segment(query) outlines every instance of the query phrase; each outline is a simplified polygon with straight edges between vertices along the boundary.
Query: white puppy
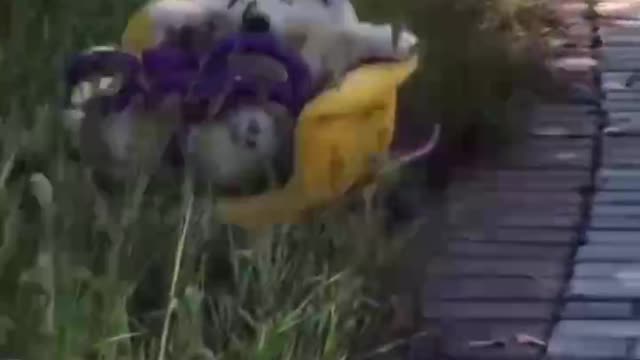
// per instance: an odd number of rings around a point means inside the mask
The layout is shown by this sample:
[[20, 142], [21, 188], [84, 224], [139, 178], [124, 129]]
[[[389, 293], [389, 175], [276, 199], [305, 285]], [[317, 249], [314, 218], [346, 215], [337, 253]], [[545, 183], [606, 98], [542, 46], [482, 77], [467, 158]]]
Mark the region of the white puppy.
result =
[[226, 112], [218, 119], [192, 127], [186, 139], [186, 150], [188, 163], [192, 165], [199, 177], [207, 180], [216, 186], [227, 187], [241, 187], [263, 177], [272, 169], [276, 156], [279, 151], [287, 132], [282, 129], [283, 123], [277, 123], [281, 119], [275, 114], [258, 105], [242, 105]]
[[[270, 31], [280, 36], [298, 50], [311, 69], [314, 84], [323, 84], [327, 80], [337, 82], [348, 69], [369, 58], [401, 59], [410, 55], [417, 42], [415, 36], [408, 32], [401, 32], [396, 46], [394, 31], [390, 25], [377, 25], [359, 22], [353, 7], [348, 0], [258, 0], [257, 10], [266, 15], [270, 24]], [[202, 176], [221, 186], [232, 186], [241, 184], [264, 174], [265, 168], [275, 160], [282, 145], [283, 137], [292, 133], [288, 130], [283, 131], [274, 113], [256, 105], [246, 105], [227, 112], [218, 119], [194, 127], [186, 140], [188, 160]], [[252, 0], [158, 0], [147, 5], [126, 32], [123, 42], [138, 46], [146, 42], [147, 46], [171, 39], [182, 29], [187, 27], [199, 29], [195, 34], [201, 37], [199, 43], [210, 44], [218, 37], [240, 29], [243, 16]]]

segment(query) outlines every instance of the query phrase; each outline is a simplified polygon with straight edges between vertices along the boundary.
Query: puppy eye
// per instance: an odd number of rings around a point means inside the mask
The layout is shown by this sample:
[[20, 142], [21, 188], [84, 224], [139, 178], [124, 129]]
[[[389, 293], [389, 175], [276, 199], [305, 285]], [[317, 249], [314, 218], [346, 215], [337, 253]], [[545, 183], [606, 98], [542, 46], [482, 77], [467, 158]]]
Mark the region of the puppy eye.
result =
[[256, 135], [260, 133], [260, 128], [256, 119], [251, 119], [247, 128], [248, 133], [252, 135]]
[[246, 141], [246, 146], [251, 149], [255, 149], [257, 147], [257, 143], [256, 140], [250, 139]]

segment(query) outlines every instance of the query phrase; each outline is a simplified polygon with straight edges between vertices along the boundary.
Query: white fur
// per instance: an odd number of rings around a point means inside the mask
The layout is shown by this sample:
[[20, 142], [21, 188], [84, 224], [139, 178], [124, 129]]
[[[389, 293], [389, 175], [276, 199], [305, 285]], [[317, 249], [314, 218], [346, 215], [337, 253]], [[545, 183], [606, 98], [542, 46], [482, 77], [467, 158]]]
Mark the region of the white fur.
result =
[[[409, 56], [417, 41], [415, 35], [408, 31], [401, 31], [397, 49], [393, 45], [393, 27], [387, 24], [381, 25], [359, 21], [356, 12], [349, 0], [329, 0], [328, 6], [320, 0], [291, 0], [291, 5], [282, 0], [257, 0], [258, 8], [270, 17], [272, 31], [288, 40], [294, 40], [291, 45], [298, 46], [296, 40], [304, 39], [300, 50], [303, 57], [310, 67], [313, 75], [317, 80], [328, 73], [341, 72], [368, 57], [379, 57], [400, 59]], [[234, 7], [229, 11], [231, 18], [240, 17], [250, 0], [238, 0]], [[206, 3], [213, 11], [220, 11], [229, 4], [227, 0], [198, 0]]]
[[[161, 41], [168, 28], [177, 28], [187, 25], [195, 25], [203, 23], [213, 14], [226, 15], [228, 22], [237, 28], [240, 24], [243, 13], [250, 0], [239, 0], [229, 9], [229, 0], [158, 0], [149, 3], [146, 8], [147, 13], [154, 21], [156, 38]], [[291, 0], [291, 4], [282, 0], [257, 0], [258, 8], [270, 17], [274, 31], [282, 33], [289, 24], [317, 24], [327, 26], [343, 26], [357, 23], [357, 17], [354, 8], [348, 0], [330, 0], [329, 6], [325, 6], [321, 0]]]
[[[257, 4], [259, 9], [270, 17], [272, 31], [286, 39], [305, 38], [301, 51], [316, 78], [332, 73], [340, 73], [364, 58], [373, 57], [401, 58], [407, 55], [417, 42], [416, 36], [407, 31], [401, 32], [398, 49], [393, 47], [393, 31], [391, 25], [378, 25], [359, 21], [352, 5], [348, 0], [329, 0], [328, 7], [320, 0], [293, 0], [289, 2], [281, 0], [258, 0]], [[188, 24], [197, 25], [211, 19], [212, 14], [218, 14], [217, 22], [227, 22], [222, 27], [232, 31], [240, 26], [242, 14], [251, 0], [239, 0], [229, 9], [229, 0], [159, 0], [148, 5], [148, 11], [156, 26], [156, 36], [159, 40], [163, 39], [168, 29], [181, 27]]]
[[[301, 54], [310, 67], [315, 80], [344, 72], [349, 67], [368, 57], [403, 58], [410, 54], [417, 41], [414, 35], [406, 31], [401, 34], [397, 48], [393, 46], [393, 31], [391, 25], [377, 25], [359, 22], [353, 7], [348, 0], [329, 0], [329, 7], [320, 0], [291, 0], [291, 4], [281, 0], [258, 0], [258, 9], [267, 14], [270, 18], [273, 32], [300, 47]], [[190, 160], [205, 177], [220, 185], [237, 185], [263, 172], [265, 164], [275, 158], [280, 139], [275, 118], [260, 107], [244, 106], [224, 115], [219, 119], [195, 127], [187, 137], [187, 155]], [[168, 29], [201, 24], [211, 19], [211, 14], [221, 15], [229, 24], [231, 30], [239, 27], [243, 13], [250, 0], [240, 0], [229, 10], [229, 0], [159, 0], [149, 5], [148, 12], [155, 22], [157, 39], [162, 39]], [[257, 123], [260, 130], [258, 134], [252, 134], [248, 127], [251, 122]], [[117, 154], [123, 145], [113, 139], [114, 150]], [[113, 133], [123, 130], [114, 123]], [[247, 146], [252, 140], [256, 146]], [[296, 43], [298, 39], [303, 39], [302, 44]]]
[[[272, 161], [278, 148], [278, 133], [274, 118], [259, 107], [249, 106], [242, 106], [226, 114], [221, 118], [193, 128], [187, 138], [188, 156], [200, 174], [207, 179], [218, 185], [239, 185], [248, 180], [263, 173], [267, 164]], [[252, 134], [249, 130], [249, 126], [252, 122], [256, 124], [259, 130], [258, 134]], [[247, 141], [255, 141], [255, 147], [247, 146]]]
[[[270, 16], [274, 30], [277, 31], [284, 31], [284, 28], [290, 24], [306, 24], [310, 23], [334, 26], [340, 26], [357, 23], [358, 20], [354, 8], [348, 0], [330, 0], [329, 6], [325, 6], [321, 0], [290, 0], [289, 2], [281, 0], [258, 0], [257, 3], [259, 9]], [[228, 9], [229, 0], [196, 0], [212, 11], [218, 12], [225, 11], [239, 23], [243, 11], [251, 0], [238, 0], [236, 4], [230, 9]]]
[[[393, 31], [391, 25], [378, 25], [359, 21], [356, 12], [349, 0], [329, 0], [328, 6], [320, 0], [293, 0], [289, 2], [281, 0], [257, 0], [258, 9], [269, 16], [271, 23], [271, 31], [287, 40], [294, 46], [301, 46], [297, 42], [302, 39], [303, 43], [300, 49], [316, 80], [330, 73], [340, 72], [366, 58], [371, 57], [399, 58], [406, 57], [417, 42], [417, 38], [407, 30], [401, 33], [397, 49], [393, 45]], [[212, 12], [221, 13], [226, 12], [233, 22], [239, 23], [243, 12], [251, 0], [238, 0], [232, 8], [228, 9], [229, 0], [197, 0]]]
[[[84, 108], [88, 101], [97, 96], [113, 95], [121, 86], [115, 77], [105, 76], [82, 81], [71, 90], [71, 106], [65, 110], [65, 125], [70, 132], [76, 136], [80, 130], [82, 123], [86, 118]], [[131, 135], [133, 118], [131, 106], [118, 113], [109, 114], [110, 120], [101, 125], [104, 139], [110, 148], [110, 151], [116, 159], [123, 159], [126, 155], [128, 147], [131, 141]], [[101, 121], [97, 119], [89, 119], [86, 121]]]
[[154, 30], [156, 39], [161, 42], [164, 38], [168, 29], [176, 29], [189, 24], [195, 24], [202, 23], [205, 19], [206, 10], [198, 1], [180, 0], [161, 0], [149, 4], [147, 10], [148, 14], [154, 21], [155, 28]]
[[408, 57], [417, 43], [417, 37], [408, 31], [402, 31], [396, 48], [393, 44], [393, 30], [391, 25], [379, 25], [364, 22], [342, 27], [334, 27], [320, 26], [313, 24], [296, 24], [287, 28], [288, 38], [304, 39], [300, 50], [303, 57], [309, 66], [315, 81], [329, 75], [340, 75], [350, 67], [356, 65], [361, 61], [367, 58], [374, 57], [401, 59]]
[[[274, 117], [269, 114], [262, 108], [257, 106], [248, 105], [237, 108], [231, 111], [224, 116], [223, 121], [229, 124], [236, 137], [236, 141], [242, 146], [253, 149], [259, 156], [266, 159], [274, 156], [277, 149], [278, 141], [278, 133]], [[251, 128], [257, 129], [257, 132], [252, 133]], [[256, 145], [249, 145], [250, 142]]]
[[226, 7], [214, 6], [210, 6], [209, 0], [158, 0], [148, 4], [146, 10], [148, 14], [153, 20], [155, 38], [158, 43], [164, 40], [169, 29], [178, 29], [186, 25], [197, 26], [202, 25], [216, 16], [216, 22], [220, 29], [224, 29], [224, 31], [231, 31], [239, 27], [240, 21], [240, 16], [232, 14]]

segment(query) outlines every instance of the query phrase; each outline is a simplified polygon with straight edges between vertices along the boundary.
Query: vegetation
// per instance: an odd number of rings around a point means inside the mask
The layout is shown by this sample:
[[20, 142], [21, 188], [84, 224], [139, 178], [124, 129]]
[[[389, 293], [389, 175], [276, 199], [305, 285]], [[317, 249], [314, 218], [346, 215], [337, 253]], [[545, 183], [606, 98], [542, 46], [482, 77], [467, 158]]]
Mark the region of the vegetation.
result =
[[[333, 360], [353, 358], [369, 347], [377, 326], [389, 313], [380, 276], [389, 272], [411, 228], [391, 237], [380, 226], [384, 211], [378, 207], [365, 212], [351, 212], [346, 202], [316, 214], [308, 224], [276, 227], [266, 234], [247, 234], [217, 223], [211, 207], [212, 197], [205, 191], [194, 191], [187, 180], [176, 190], [143, 178], [108, 193], [95, 184], [88, 170], [69, 156], [58, 109], [62, 93], [61, 72], [67, 55], [89, 46], [114, 42], [138, 1], [1, 0], [0, 13], [0, 47], [0, 205], [0, 356], [24, 359], [208, 359], [314, 359]], [[540, 27], [530, 19], [543, 19], [542, 15], [529, 16], [538, 6], [528, 7], [528, 1], [426, 0], [405, 2], [393, 13], [418, 15], [408, 21], [425, 43], [424, 70], [407, 93], [409, 113], [419, 114], [423, 96], [440, 116], [462, 121], [481, 113], [488, 121], [499, 119], [506, 100], [529, 72], [523, 70], [528, 46], [537, 43]], [[378, 4], [392, 4], [387, 1], [362, 0], [363, 14], [390, 14]], [[517, 8], [501, 8], [506, 4], [515, 4]]]
[[549, 56], [548, 38], [559, 33], [561, 23], [548, 0], [439, 0], [419, 1], [405, 0], [393, 2], [381, 0], [360, 0], [362, 11], [367, 17], [382, 21], [392, 15], [396, 23], [408, 25], [421, 38], [422, 56], [422, 69], [406, 89], [402, 100], [406, 116], [424, 121], [440, 122], [444, 125], [448, 141], [456, 143], [464, 139], [464, 133], [471, 129], [478, 135], [489, 135], [483, 139], [491, 143], [509, 137], [518, 123], [514, 121], [509, 103], [521, 90], [537, 92], [543, 91], [550, 80], [543, 63]]

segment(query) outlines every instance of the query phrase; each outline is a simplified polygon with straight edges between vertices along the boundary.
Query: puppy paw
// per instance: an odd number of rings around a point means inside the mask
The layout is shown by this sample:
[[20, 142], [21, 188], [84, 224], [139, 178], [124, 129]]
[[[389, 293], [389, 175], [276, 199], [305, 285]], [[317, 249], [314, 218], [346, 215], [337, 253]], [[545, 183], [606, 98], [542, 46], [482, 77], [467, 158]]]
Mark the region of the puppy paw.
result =
[[419, 41], [415, 34], [405, 29], [400, 29], [397, 37], [395, 46], [396, 56], [403, 58], [407, 58], [414, 55], [417, 51]]

